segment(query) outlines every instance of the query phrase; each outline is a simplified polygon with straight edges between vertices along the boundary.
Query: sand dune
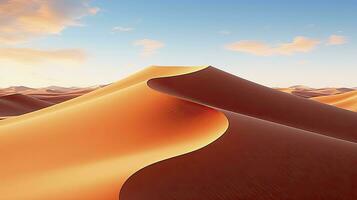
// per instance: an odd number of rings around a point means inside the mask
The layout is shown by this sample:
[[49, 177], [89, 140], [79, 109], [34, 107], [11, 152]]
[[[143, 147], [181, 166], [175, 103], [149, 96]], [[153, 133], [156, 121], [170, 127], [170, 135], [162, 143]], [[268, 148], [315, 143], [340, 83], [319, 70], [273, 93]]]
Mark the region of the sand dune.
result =
[[1, 90], [1, 91], [7, 94], [10, 94], [22, 92], [29, 91], [33, 90], [34, 88], [27, 87], [23, 86], [12, 86], [14, 87], [10, 87], [2, 89]]
[[277, 90], [297, 96], [306, 98], [310, 98], [319, 102], [335, 106], [344, 109], [357, 112], [356, 100], [353, 99], [355, 99], [356, 89], [354, 88], [321, 88], [319, 89], [311, 88], [304, 86], [291, 86], [293, 87], [285, 88], [276, 88]]
[[221, 113], [210, 108], [169, 96], [151, 89], [140, 79], [146, 76], [150, 77], [170, 75], [197, 68], [171, 68], [160, 70], [152, 68], [143, 72], [139, 76], [122, 81], [97, 91], [93, 94], [89, 94], [52, 107], [4, 121], [0, 124], [0, 159], [6, 160], [6, 164], [0, 166], [0, 193], [3, 198], [8, 200], [17, 199], [117, 199], [121, 186], [128, 176], [142, 167], [166, 158], [186, 153], [204, 146], [221, 136], [228, 126], [226, 117]]
[[[0, 89], [0, 97], [5, 96], [11, 94], [20, 94], [40, 100], [46, 102], [51, 105], [61, 103], [83, 95], [108, 85], [103, 85], [101, 86], [96, 86], [84, 88], [70, 87], [51, 86], [44, 88], [31, 88], [23, 86], [16, 86], [3, 89]], [[326, 100], [319, 101], [319, 98], [313, 98], [316, 97], [329, 96], [338, 94], [342, 94], [347, 92], [356, 91], [352, 88], [323, 88], [317, 89], [308, 87], [306, 86], [298, 85], [287, 88], [275, 88], [278, 90], [287, 93], [306, 98], [310, 98], [318, 101], [322, 103], [326, 103], [335, 106], [352, 111], [356, 111], [354, 108], [353, 103], [339, 103], [328, 103], [332, 100]], [[26, 109], [21, 112], [14, 112], [14, 115], [18, 115], [26, 113], [35, 111], [44, 108], [35, 106], [36, 107]], [[5, 116], [0, 113], [1, 120], [10, 116]], [[22, 107], [20, 102], [14, 102], [14, 104], [20, 105]], [[347, 95], [346, 98], [350, 98]], [[338, 100], [342, 102], [342, 99]]]
[[313, 98], [313, 100], [319, 101], [319, 102], [328, 104], [339, 107], [345, 109], [357, 112], [357, 91], [352, 91], [348, 92], [341, 94], [327, 96], [317, 97]]
[[[355, 169], [351, 168], [357, 161], [357, 126], [352, 122], [357, 120], [357, 114], [282, 93], [273, 91], [269, 89], [224, 73], [213, 68], [208, 68], [198, 72], [176, 77], [150, 80], [149, 85], [158, 90], [175, 96], [211, 106], [223, 110], [229, 120], [229, 127], [226, 133], [215, 142], [200, 150], [151, 165], [134, 174], [125, 184], [120, 194], [121, 200], [160, 199], [286, 199], [357, 199], [357, 193], [353, 186], [357, 183], [357, 175]], [[310, 132], [302, 129], [315, 131]]]
[[12, 94], [8, 95], [0, 96], [0, 115], [1, 117], [10, 116], [15, 116], [34, 111], [53, 105], [53, 104], [49, 102], [34, 98], [33, 97], [21, 94]]
[[353, 167], [357, 161], [357, 148], [355, 144], [280, 125], [233, 113], [226, 113], [229, 120], [229, 130], [217, 141], [203, 149], [189, 154], [157, 163], [141, 170], [130, 178], [124, 185], [120, 194], [120, 200], [161, 199], [178, 199], [182, 200], [195, 199], [224, 199], [228, 200], [245, 199], [259, 200], [266, 199], [356, 199], [357, 193], [354, 187], [357, 180], [356, 172]]
[[287, 88], [276, 88], [277, 90], [288, 93], [298, 96], [306, 98], [310, 98], [322, 96], [326, 96], [340, 94], [347, 92], [349, 92], [354, 90], [356, 89], [350, 88], [323, 88], [315, 89], [317, 88], [312, 88], [305, 86], [297, 85], [299, 86], [294, 86]]
[[69, 100], [78, 97], [95, 90], [97, 87], [89, 88], [69, 88], [54, 86], [49, 87], [45, 88], [32, 88], [21, 86], [16, 87], [11, 87], [3, 89], [0, 89], [0, 118], [4, 119], [10, 116], [15, 116], [39, 110], [43, 108]]
[[[209, 67], [196, 73], [192, 73], [185, 75], [169, 78], [154, 79], [149, 81], [149, 85], [154, 88], [169, 94], [177, 96], [183, 96], [183, 98], [199, 103], [220, 108], [224, 105], [223, 109], [269, 121], [297, 128], [351, 141], [357, 141], [357, 124], [353, 122], [356, 120], [357, 113], [322, 104], [311, 100], [297, 97], [245, 80], [212, 67]], [[198, 93], [202, 95], [197, 97]]]
[[[28, 199], [32, 200], [53, 199], [70, 200], [93, 199], [148, 200], [173, 199], [188, 200], [199, 199], [357, 199], [357, 192], [353, 189], [357, 182], [357, 174], [353, 167], [357, 162], [357, 113], [291, 95], [250, 82], [211, 67], [149, 67], [125, 79], [70, 100], [34, 112], [0, 121], [0, 159], [6, 162], [0, 166], [0, 196], [7, 200]], [[58, 91], [62, 88], [51, 88], [50, 91], [25, 91], [30, 95], [48, 102], [59, 96]], [[62, 95], [69, 95], [69, 91], [65, 91]]]

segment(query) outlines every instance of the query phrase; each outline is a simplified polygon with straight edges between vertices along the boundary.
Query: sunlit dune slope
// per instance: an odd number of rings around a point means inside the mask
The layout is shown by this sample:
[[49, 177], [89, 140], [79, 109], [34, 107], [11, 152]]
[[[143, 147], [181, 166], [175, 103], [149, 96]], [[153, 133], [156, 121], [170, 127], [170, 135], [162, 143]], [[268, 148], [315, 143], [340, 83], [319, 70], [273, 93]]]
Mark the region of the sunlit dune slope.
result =
[[0, 96], [0, 116], [13, 116], [22, 114], [37, 110], [53, 105], [52, 103], [34, 98], [30, 96], [19, 94], [10, 94], [8, 95]]
[[[62, 103], [48, 108], [45, 110], [41, 110], [28, 114], [24, 116], [16, 117], [16, 119], [7, 119], [6, 123], [17, 122], [28, 119], [30, 117], [35, 117], [43, 114], [47, 114], [50, 112], [55, 112], [59, 110], [80, 104], [86, 101], [92, 100], [93, 98], [97, 98], [101, 96], [107, 95], [111, 93], [141, 82], [149, 80], [151, 78], [162, 76], [173, 76], [193, 72], [204, 68], [206, 67], [157, 67], [153, 66], [144, 69], [132, 75], [113, 84], [111, 84], [105, 87], [86, 94], [77, 98]], [[0, 121], [0, 126], [5, 122], [5, 121]]]
[[175, 77], [154, 79], [149, 81], [149, 86], [155, 89], [165, 93], [222, 110], [229, 119], [229, 127], [225, 134], [216, 141], [201, 149], [187, 154], [156, 163], [137, 172], [126, 181], [120, 193], [120, 200], [162, 200], [172, 199], [187, 200], [198, 199], [213, 200], [220, 199], [229, 200], [246, 199], [251, 200], [282, 199], [343, 199], [352, 200], [357, 198], [355, 187], [357, 183], [357, 172], [354, 167], [357, 162], [357, 124], [357, 113], [347, 111], [283, 93], [260, 86], [210, 67], [190, 74]]
[[319, 101], [319, 102], [328, 104], [339, 107], [345, 109], [357, 112], [357, 91], [353, 91], [349, 92], [341, 94], [328, 96], [318, 97], [313, 98], [313, 100]]
[[220, 112], [208, 107], [176, 98], [154, 90], [147, 86], [146, 81], [154, 77], [175, 75], [197, 70], [202, 68], [160, 68], [152, 67], [124, 80], [70, 101], [47, 108], [38, 111], [2, 121], [0, 128], [0, 158], [2, 163], [0, 167], [0, 189], [1, 199], [12, 200], [24, 199], [29, 200], [59, 199], [63, 200], [118, 199], [121, 186], [130, 175], [149, 164], [198, 149], [214, 141], [224, 133], [228, 126], [227, 118]]

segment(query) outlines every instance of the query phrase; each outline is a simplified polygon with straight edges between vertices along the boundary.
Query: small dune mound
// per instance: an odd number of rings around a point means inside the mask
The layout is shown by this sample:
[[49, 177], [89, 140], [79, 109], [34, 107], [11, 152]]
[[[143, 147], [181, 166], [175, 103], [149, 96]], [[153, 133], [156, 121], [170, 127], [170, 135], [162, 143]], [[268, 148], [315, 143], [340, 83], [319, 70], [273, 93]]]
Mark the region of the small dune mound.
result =
[[9, 95], [5, 95], [0, 97], [0, 116], [13, 116], [22, 114], [34, 111], [53, 105], [53, 103], [52, 103], [34, 98], [33, 97], [21, 94], [11, 94]]

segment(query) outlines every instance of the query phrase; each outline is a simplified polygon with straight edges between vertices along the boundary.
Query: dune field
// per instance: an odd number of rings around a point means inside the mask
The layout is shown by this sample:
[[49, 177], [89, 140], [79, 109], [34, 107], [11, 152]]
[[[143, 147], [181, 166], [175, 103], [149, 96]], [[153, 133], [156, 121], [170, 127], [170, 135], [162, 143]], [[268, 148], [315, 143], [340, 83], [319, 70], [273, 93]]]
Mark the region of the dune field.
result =
[[[44, 88], [31, 88], [22, 86], [18, 86], [1, 89], [0, 87], [0, 120], [20, 115], [38, 110], [81, 96], [105, 86], [106, 85], [97, 86], [86, 88], [81, 88], [71, 87], [69, 88], [56, 86], [52, 86]], [[311, 88], [298, 85], [287, 88], [274, 88], [280, 91], [304, 98], [307, 98], [352, 111], [357, 111], [356, 100], [356, 89], [352, 88]]]
[[356, 88], [318, 88], [320, 89], [305, 87], [307, 86], [291, 86], [293, 87], [285, 88], [276, 88], [277, 90], [297, 96], [310, 99], [315, 100], [321, 103], [324, 103], [335, 106], [345, 109], [353, 111], [357, 111], [357, 107], [356, 102], [357, 104], [356, 95]]
[[227, 200], [246, 199], [258, 200], [273, 199], [357, 199], [357, 172], [354, 167], [357, 163], [357, 115], [356, 110], [357, 92], [349, 89], [333, 89], [307, 93], [302, 98], [290, 89], [272, 89], [240, 78], [213, 67], [158, 67], [152, 66], [115, 83], [96, 89], [79, 89], [49, 88], [45, 89], [13, 88], [12, 92], [2, 90], [0, 99], [0, 117], [5, 118], [0, 121], [0, 157], [3, 163], [0, 167], [0, 199], [13, 200], [25, 199], [30, 200], [79, 200], [83, 199], [124, 200], [164, 200], [223, 199]]
[[20, 86], [16, 87], [11, 87], [3, 89], [0, 89], [0, 118], [7, 118], [12, 116], [16, 116], [38, 110], [75, 98], [92, 91], [101, 87], [87, 88], [71, 88], [55, 87], [53, 86], [45, 88], [39, 88], [39, 89]]

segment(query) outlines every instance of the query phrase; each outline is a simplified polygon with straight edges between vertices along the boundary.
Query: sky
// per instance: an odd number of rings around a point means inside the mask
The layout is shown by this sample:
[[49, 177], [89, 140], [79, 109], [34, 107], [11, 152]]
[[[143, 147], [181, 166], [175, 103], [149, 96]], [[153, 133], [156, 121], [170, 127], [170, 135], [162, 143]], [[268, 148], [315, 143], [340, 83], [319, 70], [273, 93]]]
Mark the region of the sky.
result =
[[306, 85], [312, 87], [357, 87], [357, 1], [331, 0], [300, 1], [216, 0], [182, 0], [178, 1], [158, 0], [75, 0], [0, 0], [0, 87], [16, 86], [43, 87], [54, 85], [83, 87], [114, 82], [150, 65], [177, 66], [199, 66], [210, 65], [249, 80], [271, 87], [286, 87], [294, 85]]

